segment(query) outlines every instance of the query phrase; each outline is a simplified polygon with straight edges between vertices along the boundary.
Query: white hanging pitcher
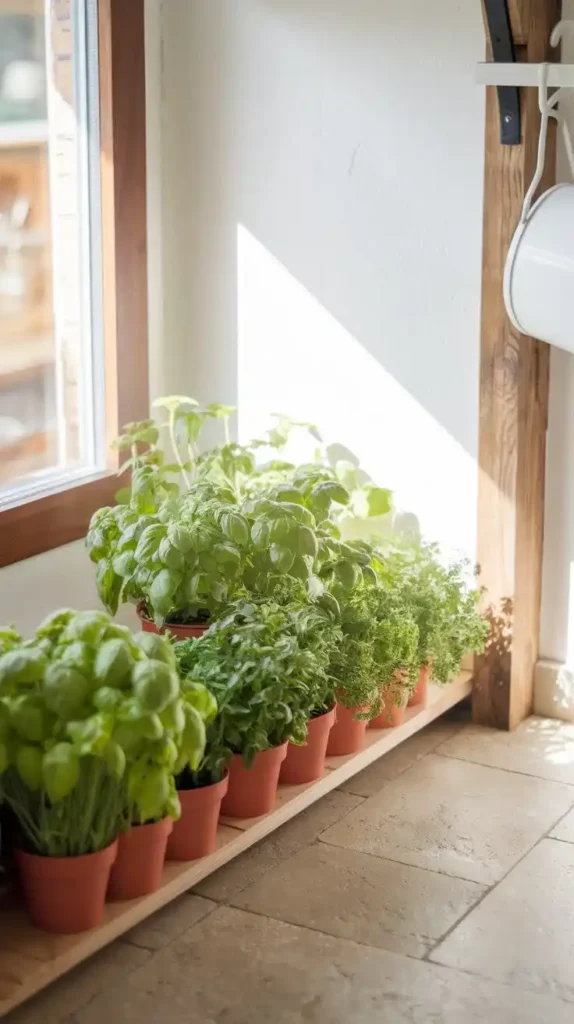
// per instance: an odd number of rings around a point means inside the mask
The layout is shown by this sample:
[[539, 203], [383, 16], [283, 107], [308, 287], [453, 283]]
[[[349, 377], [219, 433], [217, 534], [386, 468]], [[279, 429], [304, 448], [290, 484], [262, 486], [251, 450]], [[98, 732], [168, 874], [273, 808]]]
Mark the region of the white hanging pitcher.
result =
[[511, 243], [504, 273], [504, 300], [510, 320], [520, 332], [574, 353], [574, 184], [566, 183], [556, 185], [548, 190], [532, 206], [532, 200], [543, 174], [549, 117], [554, 117], [561, 125], [571, 170], [574, 178], [574, 154], [567, 124], [555, 108], [564, 90], [558, 90], [549, 99], [547, 88], [548, 66], [542, 64], [539, 94], [541, 121], [537, 168], [524, 202], [521, 218]]

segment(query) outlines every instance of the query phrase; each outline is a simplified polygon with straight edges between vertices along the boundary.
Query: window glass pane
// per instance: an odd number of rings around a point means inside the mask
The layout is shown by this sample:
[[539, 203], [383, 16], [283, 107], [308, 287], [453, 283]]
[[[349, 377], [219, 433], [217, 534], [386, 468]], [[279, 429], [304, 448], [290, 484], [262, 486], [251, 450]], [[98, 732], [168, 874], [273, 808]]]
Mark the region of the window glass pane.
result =
[[49, 491], [102, 468], [103, 445], [99, 426], [103, 406], [100, 334], [93, 313], [99, 301], [97, 103], [96, 0], [0, 0], [0, 507]]

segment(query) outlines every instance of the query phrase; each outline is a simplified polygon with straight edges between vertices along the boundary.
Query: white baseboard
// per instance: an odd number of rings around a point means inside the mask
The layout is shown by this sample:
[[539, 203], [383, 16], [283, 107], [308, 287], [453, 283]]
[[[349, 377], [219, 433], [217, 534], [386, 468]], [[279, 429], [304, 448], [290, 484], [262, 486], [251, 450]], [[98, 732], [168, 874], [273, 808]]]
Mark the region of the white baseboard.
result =
[[574, 723], [574, 668], [569, 667], [558, 661], [542, 660], [536, 664], [534, 683], [534, 713], [541, 716], [555, 718]]

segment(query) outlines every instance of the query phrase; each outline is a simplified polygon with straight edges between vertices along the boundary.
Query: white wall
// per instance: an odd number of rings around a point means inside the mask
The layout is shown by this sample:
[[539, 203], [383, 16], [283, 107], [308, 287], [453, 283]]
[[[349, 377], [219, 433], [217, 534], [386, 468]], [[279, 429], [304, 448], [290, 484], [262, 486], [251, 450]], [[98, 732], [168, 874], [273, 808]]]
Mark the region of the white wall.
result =
[[[551, 348], [550, 396], [547, 447], [544, 553], [540, 653], [542, 658], [556, 660], [574, 668], [574, 356], [559, 349]], [[562, 61], [574, 63], [574, 32], [566, 38], [562, 48]], [[572, 180], [562, 147], [559, 148], [558, 180]], [[560, 108], [568, 113], [569, 124], [574, 137], [574, 97], [570, 97]], [[574, 20], [574, 0], [564, 0], [563, 17]], [[574, 695], [570, 701], [574, 706]]]
[[[100, 607], [95, 582], [95, 567], [90, 561], [81, 540], [46, 553], [0, 569], [0, 625], [14, 624], [23, 635], [29, 636], [48, 613], [61, 608], [68, 607], [80, 610], [89, 610]], [[120, 609], [118, 620], [137, 629], [137, 617], [131, 604]]]
[[485, 46], [479, 5], [445, 0], [438, 6], [423, 0], [266, 0], [190, 0], [186, 5], [166, 4], [166, 110], [181, 109], [180, 162], [169, 185], [176, 230], [172, 237], [172, 270], [165, 276], [166, 302], [188, 354], [185, 366], [191, 394], [240, 404], [241, 436], [261, 433], [272, 410], [317, 422], [328, 439], [348, 446], [378, 481], [395, 489], [398, 504], [417, 513], [427, 535], [475, 556], [480, 267], [483, 169], [483, 91], [473, 84], [474, 66]]
[[[318, 422], [327, 437], [353, 450], [376, 479], [395, 490], [398, 505], [416, 512], [427, 536], [475, 556], [477, 474], [479, 314], [483, 160], [483, 91], [473, 84], [474, 64], [483, 54], [484, 36], [479, 4], [444, 0], [438, 6], [421, 0], [211, 0], [148, 0], [149, 148], [150, 182], [151, 392], [184, 391], [203, 399], [239, 402], [241, 435], [261, 432], [273, 410]], [[0, 571], [0, 616], [33, 625], [51, 603], [93, 603], [92, 574], [80, 546]]]

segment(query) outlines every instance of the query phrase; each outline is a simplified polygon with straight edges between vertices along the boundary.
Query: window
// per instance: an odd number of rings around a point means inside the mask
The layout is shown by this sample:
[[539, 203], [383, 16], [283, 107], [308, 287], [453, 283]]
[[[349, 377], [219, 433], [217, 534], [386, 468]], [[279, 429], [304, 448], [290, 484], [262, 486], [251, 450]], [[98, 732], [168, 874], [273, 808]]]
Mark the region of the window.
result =
[[145, 258], [145, 110], [143, 0], [0, 0], [0, 566], [81, 536], [95, 507], [114, 498], [116, 466], [108, 444], [121, 423], [147, 414], [147, 376]]

